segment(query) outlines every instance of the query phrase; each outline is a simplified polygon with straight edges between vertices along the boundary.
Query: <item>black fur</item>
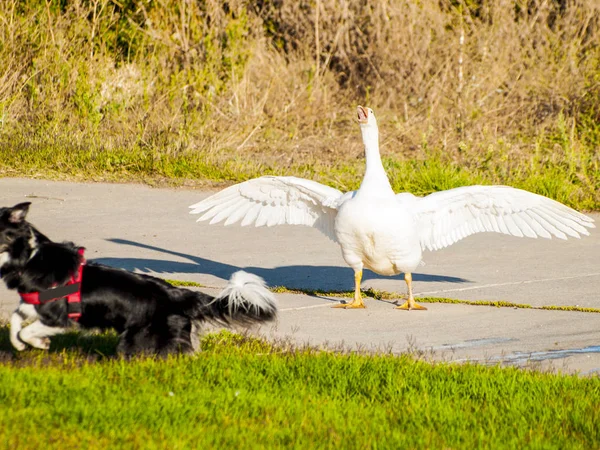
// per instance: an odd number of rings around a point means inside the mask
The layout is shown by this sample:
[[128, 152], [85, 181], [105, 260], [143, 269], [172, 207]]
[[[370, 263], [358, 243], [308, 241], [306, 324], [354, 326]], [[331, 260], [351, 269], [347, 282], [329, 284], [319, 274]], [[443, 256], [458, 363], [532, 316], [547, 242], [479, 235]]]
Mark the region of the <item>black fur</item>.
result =
[[[254, 287], [263, 300], [257, 303], [242, 296], [242, 301], [234, 304], [230, 296], [216, 298], [206, 294], [175, 287], [161, 279], [89, 262], [83, 268], [81, 295], [82, 314], [78, 322], [81, 328], [114, 329], [120, 334], [118, 351], [128, 355], [140, 352], [162, 354], [177, 352], [192, 352], [192, 323], [207, 321], [228, 325], [234, 322], [257, 323], [273, 319], [276, 314], [276, 307], [270, 294], [261, 283], [262, 288]], [[71, 242], [54, 243], [25, 220], [30, 203], [23, 203], [10, 208], [0, 208], [0, 275], [8, 288], [26, 293], [45, 290], [56, 284], [61, 286], [67, 283], [79, 264], [79, 257], [76, 246]], [[75, 322], [68, 318], [66, 298], [35, 306], [40, 321], [47, 326], [65, 328], [74, 326]]]

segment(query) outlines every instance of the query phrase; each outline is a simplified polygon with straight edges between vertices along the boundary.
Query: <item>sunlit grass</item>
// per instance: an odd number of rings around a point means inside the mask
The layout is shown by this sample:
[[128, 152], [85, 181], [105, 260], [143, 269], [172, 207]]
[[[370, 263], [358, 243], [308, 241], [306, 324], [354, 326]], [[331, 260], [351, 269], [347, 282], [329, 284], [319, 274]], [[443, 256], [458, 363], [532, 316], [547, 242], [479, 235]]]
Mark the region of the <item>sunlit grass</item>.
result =
[[599, 443], [600, 389], [598, 379], [474, 365], [432, 364], [407, 356], [344, 354], [297, 348], [224, 332], [203, 337], [201, 353], [193, 357], [114, 359], [116, 337], [111, 333], [85, 338], [75, 334], [55, 338], [50, 352], [30, 351], [11, 357], [6, 328], [0, 329], [0, 354], [4, 355], [0, 370], [0, 441], [7, 448], [345, 448], [595, 448]]
[[[337, 188], [344, 191], [358, 188], [364, 171], [364, 160], [342, 158], [334, 164], [325, 162], [313, 161], [309, 164], [302, 160], [290, 166], [280, 166], [264, 161], [259, 154], [254, 158], [237, 157], [229, 153], [187, 152], [173, 154], [144, 150], [78, 150], [61, 148], [22, 150], [17, 151], [7, 146], [0, 146], [0, 175], [52, 178], [56, 179], [125, 182], [140, 182], [165, 185], [212, 186], [235, 183], [263, 175], [290, 175], [306, 177]], [[409, 160], [395, 160], [389, 157], [383, 159], [393, 188], [398, 192], [411, 192], [417, 195], [426, 195], [435, 191], [476, 184], [506, 184], [548, 196], [580, 210], [600, 210], [600, 174], [595, 174], [584, 184], [579, 177], [564, 168], [562, 163], [539, 170], [525, 165], [513, 172], [501, 174], [499, 165], [495, 170], [479, 169], [475, 166], [461, 166], [446, 160], [440, 155], [434, 154], [425, 161]]]

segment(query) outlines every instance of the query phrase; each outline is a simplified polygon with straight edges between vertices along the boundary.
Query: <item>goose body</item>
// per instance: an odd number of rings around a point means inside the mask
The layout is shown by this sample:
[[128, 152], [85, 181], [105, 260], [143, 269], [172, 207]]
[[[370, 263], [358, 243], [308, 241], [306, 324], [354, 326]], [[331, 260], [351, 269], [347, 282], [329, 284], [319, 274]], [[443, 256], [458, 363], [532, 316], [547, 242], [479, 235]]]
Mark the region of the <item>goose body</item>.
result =
[[[369, 110], [359, 108], [359, 119], [361, 123], [363, 140], [365, 147], [366, 170], [360, 189], [341, 202], [335, 222], [335, 235], [346, 263], [356, 271], [361, 271], [363, 266], [382, 275], [395, 275], [402, 272], [411, 273], [421, 261], [421, 250], [418, 239], [415, 221], [411, 213], [399, 203], [383, 168], [380, 158], [378, 132], [377, 126], [369, 126]], [[372, 121], [375, 120], [371, 112]]]
[[[420, 264], [422, 253], [417, 236], [416, 230], [411, 217], [407, 215], [393, 202], [381, 201], [368, 202], [358, 199], [341, 206], [335, 225], [335, 233], [345, 261], [352, 269], [359, 270], [363, 266], [379, 274], [390, 276], [413, 271]], [[354, 216], [356, 211], [361, 211], [361, 220], [348, 220], [349, 217]]]
[[436, 250], [448, 246], [472, 234], [480, 232], [495, 232], [521, 237], [565, 238], [589, 234], [588, 228], [595, 228], [592, 219], [554, 200], [522, 190], [504, 186], [467, 186], [434, 193], [421, 198], [408, 193], [394, 194], [380, 159], [378, 128], [373, 110], [358, 106], [358, 116], [365, 148], [366, 171], [359, 189], [344, 194], [338, 190], [313, 181], [299, 178], [266, 176], [250, 180], [227, 188], [190, 207], [192, 214], [203, 213], [199, 220], [210, 220], [211, 224], [223, 221], [228, 225], [241, 221], [241, 225], [270, 226], [284, 224], [314, 226], [340, 245], [344, 260], [355, 271], [355, 295], [352, 303], [337, 306], [347, 308], [364, 308], [360, 293], [360, 285], [363, 267], [385, 276], [404, 273], [408, 288], [408, 300], [398, 309], [426, 309], [414, 302], [411, 273], [421, 263], [423, 249]]

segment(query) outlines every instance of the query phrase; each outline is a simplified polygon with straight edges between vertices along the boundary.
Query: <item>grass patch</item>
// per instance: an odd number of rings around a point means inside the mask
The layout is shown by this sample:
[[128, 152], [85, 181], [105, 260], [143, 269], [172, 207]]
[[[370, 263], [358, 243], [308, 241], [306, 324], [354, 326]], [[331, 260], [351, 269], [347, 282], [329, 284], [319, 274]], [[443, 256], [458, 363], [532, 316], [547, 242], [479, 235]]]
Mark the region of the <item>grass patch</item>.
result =
[[[419, 303], [435, 303], [458, 304], [477, 306], [504, 307], [509, 308], [528, 309], [547, 310], [570, 311], [577, 312], [600, 313], [600, 308], [583, 307], [575, 306], [554, 306], [550, 305], [544, 306], [535, 306], [499, 300], [464, 300], [439, 297], [418, 297]], [[352, 298], [354, 294], [353, 291], [329, 291], [314, 289], [291, 289], [281, 286], [271, 288], [271, 290], [276, 293], [302, 294], [314, 296], [320, 296], [344, 298]], [[395, 300], [407, 297], [401, 293], [384, 291], [370, 288], [360, 290], [364, 296], [378, 300]]]
[[[431, 364], [408, 356], [343, 354], [277, 346], [250, 337], [224, 332], [202, 338], [203, 352], [193, 357], [119, 359], [102, 357], [90, 351], [77, 335], [62, 336], [49, 352], [31, 351], [10, 357], [6, 326], [0, 329], [0, 354], [6, 355], [0, 367], [0, 442], [8, 448], [310, 448], [595, 448], [600, 440], [600, 429], [596, 426], [600, 418], [600, 386], [598, 380], [506, 368], [471, 365]], [[113, 333], [90, 337], [107, 352], [117, 344]]]
[[164, 281], [168, 282], [174, 286], [183, 287], [197, 287], [201, 288], [204, 287], [208, 287], [204, 285], [203, 284], [191, 281], [183, 281], [179, 280], [165, 279]]
[[[319, 161], [311, 158], [292, 165], [282, 165], [265, 154], [246, 156], [235, 155], [228, 151], [215, 152], [185, 152], [174, 155], [158, 151], [138, 150], [79, 150], [66, 147], [36, 148], [17, 150], [12, 145], [0, 143], [0, 176], [18, 176], [83, 181], [139, 182], [153, 185], [196, 186], [218, 186], [240, 182], [264, 175], [291, 175], [305, 177], [345, 191], [358, 189], [364, 169], [364, 160], [343, 156], [336, 162]], [[590, 179], [578, 178], [576, 173], [566, 170], [562, 162], [542, 169], [526, 166], [520, 170], [505, 173], [500, 160], [495, 162], [494, 167], [461, 167], [439, 154], [432, 154], [426, 161], [383, 159], [393, 188], [397, 192], [411, 192], [417, 195], [426, 195], [436, 191], [477, 184], [507, 184], [553, 198], [580, 210], [600, 210], [600, 170], [593, 173]]]
[[[418, 297], [419, 303], [435, 303], [460, 304], [474, 306], [504, 307], [508, 308], [527, 309], [596, 313], [600, 313], [600, 308], [572, 306], [556, 306], [552, 305], [538, 306], [534, 306], [527, 304], [523, 304], [500, 300], [464, 300], [440, 297]], [[300, 294], [320, 297], [353, 298], [354, 291], [329, 291], [317, 289], [299, 289], [289, 288], [282, 286], [275, 286], [270, 288], [273, 293]], [[364, 296], [378, 300], [396, 300], [407, 297], [401, 293], [379, 290], [370, 288], [360, 290]], [[197, 282], [166, 279], [166, 281], [175, 286], [188, 287], [208, 287]]]

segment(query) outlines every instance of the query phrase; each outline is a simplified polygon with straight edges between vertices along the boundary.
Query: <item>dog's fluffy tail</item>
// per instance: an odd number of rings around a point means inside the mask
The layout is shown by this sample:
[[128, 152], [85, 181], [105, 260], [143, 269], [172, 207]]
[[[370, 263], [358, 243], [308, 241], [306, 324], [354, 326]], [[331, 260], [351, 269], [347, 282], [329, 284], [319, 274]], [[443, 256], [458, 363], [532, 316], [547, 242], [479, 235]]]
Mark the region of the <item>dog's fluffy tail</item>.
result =
[[275, 297], [267, 288], [263, 279], [255, 275], [242, 271], [238, 271], [232, 275], [225, 289], [216, 297], [211, 300], [205, 300], [200, 303], [196, 303], [189, 313], [191, 318], [195, 320], [209, 320], [229, 324], [234, 322], [245, 324], [258, 323], [275, 319], [277, 312], [277, 307]]

